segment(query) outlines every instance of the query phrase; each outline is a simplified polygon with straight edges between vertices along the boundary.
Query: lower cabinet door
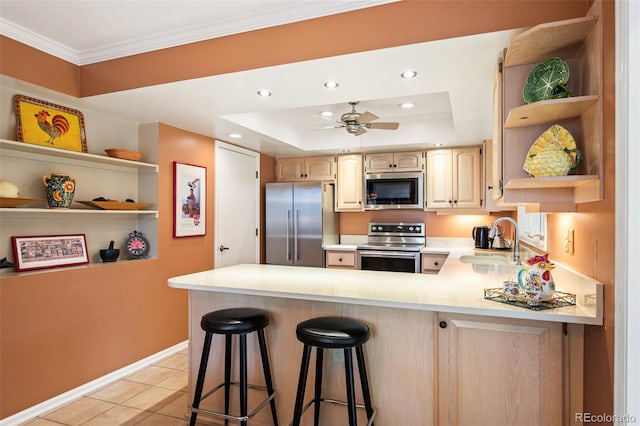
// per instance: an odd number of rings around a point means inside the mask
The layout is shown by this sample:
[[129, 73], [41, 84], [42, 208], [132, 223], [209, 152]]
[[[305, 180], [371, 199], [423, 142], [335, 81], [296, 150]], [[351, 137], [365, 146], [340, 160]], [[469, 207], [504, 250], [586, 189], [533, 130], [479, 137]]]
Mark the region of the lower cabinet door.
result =
[[439, 414], [438, 425], [563, 425], [563, 323], [558, 323], [448, 314], [438, 314], [438, 402]]

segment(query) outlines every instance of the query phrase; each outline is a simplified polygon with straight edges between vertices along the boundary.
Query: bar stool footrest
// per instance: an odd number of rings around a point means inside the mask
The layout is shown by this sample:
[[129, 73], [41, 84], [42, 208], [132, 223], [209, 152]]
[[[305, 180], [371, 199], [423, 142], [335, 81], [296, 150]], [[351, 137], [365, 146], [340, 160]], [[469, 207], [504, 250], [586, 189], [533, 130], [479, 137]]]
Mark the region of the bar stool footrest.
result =
[[[267, 404], [275, 397], [276, 393], [275, 391], [265, 399], [254, 409], [245, 416], [239, 416], [229, 415], [215, 411], [199, 408], [195, 408], [191, 405], [191, 411], [196, 413], [224, 419], [233, 420], [240, 422], [248, 421], [253, 417]], [[212, 395], [217, 391], [225, 386], [224, 381], [203, 394], [199, 402], [203, 401], [207, 398]], [[248, 389], [254, 389], [269, 392], [266, 386], [251, 384], [247, 384]], [[232, 381], [229, 385], [235, 386], [239, 386], [241, 383]]]
[[[348, 402], [326, 398], [321, 398], [320, 401], [322, 403], [327, 403], [331, 404], [344, 406], [348, 406]], [[312, 399], [306, 403], [303, 407], [301, 414], [301, 418], [307, 410], [309, 408], [314, 404], [315, 400], [316, 399]], [[373, 424], [376, 414], [375, 407], [373, 410], [371, 417], [367, 422], [366, 426], [370, 426]], [[365, 405], [356, 403], [356, 408], [362, 409], [366, 409]], [[288, 425], [291, 426], [291, 423]]]

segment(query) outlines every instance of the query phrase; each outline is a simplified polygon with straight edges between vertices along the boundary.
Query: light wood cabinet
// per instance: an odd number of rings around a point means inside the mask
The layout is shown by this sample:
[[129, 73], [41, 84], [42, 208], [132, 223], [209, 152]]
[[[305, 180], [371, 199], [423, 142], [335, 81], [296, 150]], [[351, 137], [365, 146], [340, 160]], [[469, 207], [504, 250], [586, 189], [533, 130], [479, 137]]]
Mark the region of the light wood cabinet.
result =
[[[603, 193], [602, 178], [603, 163], [602, 78], [602, 38], [601, 1], [595, 1], [586, 17], [542, 24], [525, 31], [512, 39], [506, 53], [503, 70], [503, 110], [502, 114], [504, 169], [504, 200], [508, 202], [525, 203], [539, 203], [539, 211], [575, 211], [577, 203], [588, 202], [602, 199]], [[575, 138], [577, 146], [584, 154], [584, 159], [573, 174], [566, 176], [535, 178], [528, 175], [522, 168], [527, 153], [532, 143], [553, 124], [563, 125]], [[553, 56], [559, 57], [570, 66], [570, 77], [568, 85], [574, 97], [548, 100], [525, 104], [522, 93], [529, 73], [536, 65]]]
[[341, 269], [356, 269], [356, 251], [334, 250], [326, 250], [325, 264], [326, 268]]
[[517, 209], [517, 204], [505, 203], [503, 195], [496, 196], [497, 193], [501, 194], [501, 178], [497, 178], [498, 174], [501, 175], [501, 166], [496, 166], [495, 161], [499, 161], [494, 152], [496, 145], [491, 139], [483, 143], [483, 149], [482, 153], [483, 167], [484, 172], [483, 177], [482, 193], [484, 194], [484, 209], [488, 212], [513, 211]]
[[366, 173], [402, 172], [417, 171], [424, 171], [424, 152], [420, 151], [418, 152], [405, 152], [383, 153], [376, 153], [366, 154], [364, 160], [365, 166], [364, 168]]
[[361, 154], [347, 154], [337, 156], [337, 168], [336, 191], [335, 201], [336, 205], [336, 211], [361, 211], [363, 208], [363, 162]]
[[426, 209], [440, 210], [445, 209], [478, 209], [482, 208], [481, 183], [481, 147], [465, 147], [463, 148], [428, 150], [426, 154]]
[[276, 162], [276, 180], [281, 182], [288, 181], [333, 181], [336, 177], [336, 156], [318, 156], [316, 157], [302, 157], [278, 159]]
[[423, 253], [421, 256], [421, 267], [422, 273], [437, 274], [446, 260], [449, 254], [439, 253]]
[[[568, 326], [560, 323], [439, 313], [438, 318], [438, 363], [437, 368], [439, 424], [456, 425], [480, 424], [485, 425], [557, 425], [574, 423], [574, 412], [580, 412], [582, 391], [581, 378], [571, 376], [582, 375], [582, 348], [572, 340], [581, 340], [582, 326]], [[572, 366], [574, 362], [580, 367], [578, 371]]]

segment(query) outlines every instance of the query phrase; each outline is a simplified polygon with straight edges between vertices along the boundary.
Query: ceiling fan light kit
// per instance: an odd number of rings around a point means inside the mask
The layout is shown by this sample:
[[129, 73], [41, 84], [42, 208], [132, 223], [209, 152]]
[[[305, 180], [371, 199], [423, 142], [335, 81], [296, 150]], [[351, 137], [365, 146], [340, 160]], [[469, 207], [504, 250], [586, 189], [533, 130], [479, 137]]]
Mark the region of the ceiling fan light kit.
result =
[[358, 136], [366, 133], [367, 129], [395, 130], [399, 127], [399, 123], [395, 122], [384, 122], [372, 123], [379, 118], [377, 115], [367, 111], [363, 113], [358, 113], [356, 110], [356, 105], [358, 105], [359, 101], [353, 101], [348, 103], [352, 106], [352, 111], [342, 115], [340, 121], [338, 121], [339, 125], [334, 127], [339, 128], [344, 127], [348, 133]]

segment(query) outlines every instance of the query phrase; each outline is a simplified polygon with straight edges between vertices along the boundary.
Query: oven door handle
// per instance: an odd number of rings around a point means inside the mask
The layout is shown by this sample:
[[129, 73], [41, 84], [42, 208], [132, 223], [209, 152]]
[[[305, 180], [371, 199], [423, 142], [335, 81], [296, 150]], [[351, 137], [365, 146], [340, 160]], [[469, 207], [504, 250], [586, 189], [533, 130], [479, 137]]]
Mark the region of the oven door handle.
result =
[[385, 251], [363, 250], [359, 250], [358, 253], [359, 256], [372, 257], [376, 257], [399, 258], [403, 258], [412, 259], [416, 257], [416, 254], [419, 254], [419, 252], [411, 252], [389, 251]]

